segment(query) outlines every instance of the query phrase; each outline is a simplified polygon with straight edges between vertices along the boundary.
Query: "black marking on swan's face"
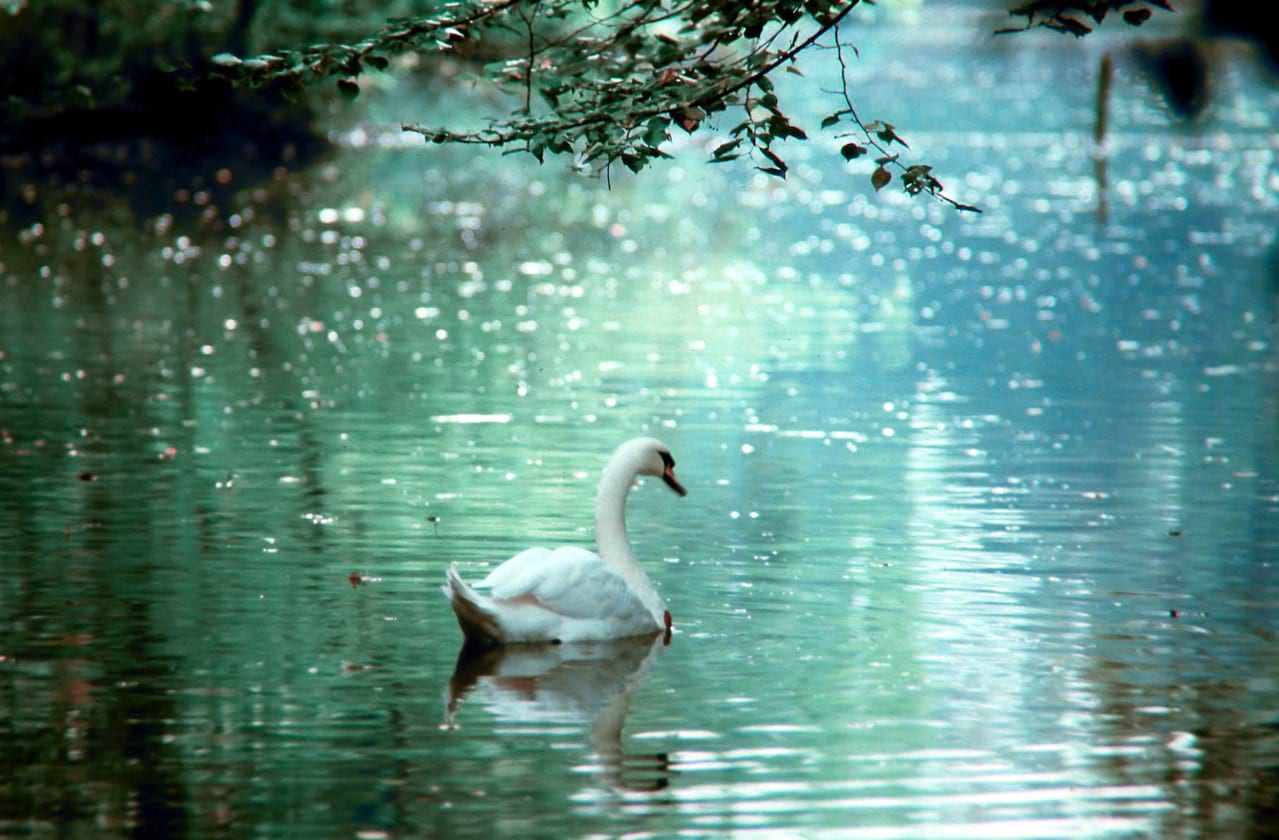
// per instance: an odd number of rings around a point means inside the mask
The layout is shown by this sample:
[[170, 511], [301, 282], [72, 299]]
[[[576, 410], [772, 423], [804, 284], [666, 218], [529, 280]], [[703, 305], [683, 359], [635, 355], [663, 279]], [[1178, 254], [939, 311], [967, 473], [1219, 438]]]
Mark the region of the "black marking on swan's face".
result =
[[675, 476], [674, 472], [675, 462], [673, 457], [669, 451], [663, 450], [658, 450], [658, 453], [662, 460], [663, 464], [663, 470], [661, 474], [662, 480], [675, 492], [682, 497], [688, 493]]

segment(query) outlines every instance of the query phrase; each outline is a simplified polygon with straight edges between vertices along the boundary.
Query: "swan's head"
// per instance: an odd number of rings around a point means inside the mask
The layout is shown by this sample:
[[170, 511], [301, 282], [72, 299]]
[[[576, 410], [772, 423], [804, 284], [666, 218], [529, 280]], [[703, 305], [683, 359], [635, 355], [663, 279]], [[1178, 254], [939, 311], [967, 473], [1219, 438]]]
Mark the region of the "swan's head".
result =
[[665, 484], [681, 497], [686, 495], [687, 491], [676, 477], [674, 472], [675, 462], [669, 448], [660, 441], [650, 438], [637, 438], [622, 445], [614, 458], [624, 457], [630, 462], [634, 469], [635, 474], [661, 478]]

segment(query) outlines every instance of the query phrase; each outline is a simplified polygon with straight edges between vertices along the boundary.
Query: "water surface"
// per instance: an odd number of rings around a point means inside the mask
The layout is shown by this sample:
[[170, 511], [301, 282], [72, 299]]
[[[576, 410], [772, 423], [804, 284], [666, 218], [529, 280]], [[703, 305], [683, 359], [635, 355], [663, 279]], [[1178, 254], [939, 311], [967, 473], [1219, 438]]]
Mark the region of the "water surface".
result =
[[[797, 149], [788, 182], [687, 158], [612, 185], [481, 153], [365, 146], [355, 134], [333, 160], [257, 183], [175, 193], [167, 213], [51, 195], [3, 234], [0, 321], [0, 832], [20, 836], [705, 836], [940, 837], [1263, 836], [1273, 831], [1279, 785], [1279, 473], [1274, 348], [1275, 92], [1243, 61], [1227, 61], [1212, 112], [1194, 128], [1177, 127], [1122, 60], [1109, 161], [1109, 217], [1099, 221], [1091, 144], [1090, 68], [1102, 45], [1007, 50], [960, 38], [927, 45], [939, 57], [925, 66], [890, 61], [899, 28], [868, 34], [858, 74], [891, 70], [865, 107], [899, 124], [982, 216], [869, 191], [864, 170], [836, 165], [834, 137]], [[659, 435], [674, 449], [687, 499], [649, 482], [631, 494], [631, 537], [676, 618], [672, 643], [569, 646], [459, 663], [460, 635], [438, 587], [450, 562], [472, 577], [529, 544], [590, 543], [593, 486], [608, 451], [632, 434]]]

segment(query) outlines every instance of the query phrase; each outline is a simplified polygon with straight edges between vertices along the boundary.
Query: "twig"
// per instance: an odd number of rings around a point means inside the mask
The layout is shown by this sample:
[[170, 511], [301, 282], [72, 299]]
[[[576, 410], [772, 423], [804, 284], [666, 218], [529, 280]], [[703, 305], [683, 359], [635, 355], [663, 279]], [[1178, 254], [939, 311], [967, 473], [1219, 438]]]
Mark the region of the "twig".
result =
[[[846, 106], [844, 112], [862, 132], [868, 145], [880, 153], [880, 166], [892, 165], [905, 174], [911, 169], [901, 162], [898, 155], [894, 154], [884, 145], [877, 138], [859, 116], [849, 94], [846, 75], [848, 69], [838, 26], [834, 30], [834, 47], [840, 70], [840, 94]], [[958, 210], [981, 213], [980, 208], [959, 202], [944, 193], [939, 182], [933, 179], [927, 189], [932, 196]], [[904, 142], [893, 133], [893, 138], [906, 147]]]

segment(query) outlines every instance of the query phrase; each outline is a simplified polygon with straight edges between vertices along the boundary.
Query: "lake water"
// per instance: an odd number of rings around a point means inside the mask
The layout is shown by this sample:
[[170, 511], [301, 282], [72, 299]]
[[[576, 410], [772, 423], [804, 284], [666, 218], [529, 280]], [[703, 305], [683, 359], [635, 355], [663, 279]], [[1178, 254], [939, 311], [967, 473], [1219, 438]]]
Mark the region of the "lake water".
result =
[[[1272, 837], [1279, 817], [1279, 405], [1275, 349], [1276, 93], [1232, 47], [1222, 54], [1214, 102], [1198, 124], [1172, 121], [1125, 56], [1118, 58], [1103, 221], [1091, 147], [1094, 68], [1106, 40], [989, 41], [989, 22], [968, 20], [901, 56], [912, 21], [891, 18], [866, 32], [851, 78], [869, 116], [888, 118], [977, 216], [870, 190], [866, 168], [838, 163], [834, 136], [793, 148], [789, 181], [702, 163], [694, 138], [676, 162], [606, 184], [514, 158], [402, 144], [396, 132], [348, 131], [329, 160], [248, 185], [234, 166], [150, 197], [38, 186], [8, 215], [0, 252], [0, 830], [4, 836], [517, 837]], [[659, 435], [673, 448], [687, 499], [649, 481], [630, 496], [632, 541], [675, 617], [673, 639], [527, 650], [459, 662], [460, 632], [438, 587], [450, 562], [471, 577], [528, 545], [590, 544], [594, 482], [609, 451], [633, 434]], [[417, 100], [391, 90], [371, 107], [395, 124]], [[802, 83], [811, 91], [831, 82], [817, 62]]]

